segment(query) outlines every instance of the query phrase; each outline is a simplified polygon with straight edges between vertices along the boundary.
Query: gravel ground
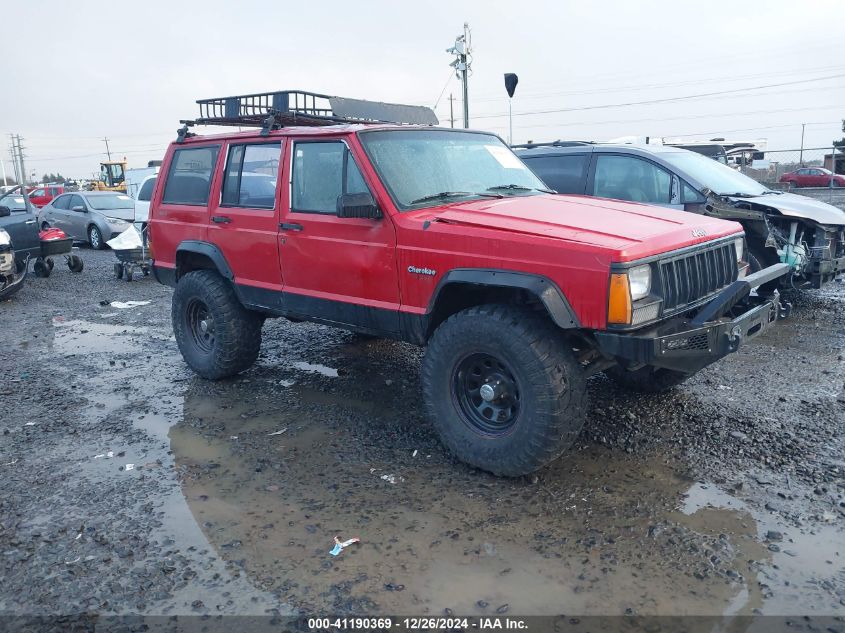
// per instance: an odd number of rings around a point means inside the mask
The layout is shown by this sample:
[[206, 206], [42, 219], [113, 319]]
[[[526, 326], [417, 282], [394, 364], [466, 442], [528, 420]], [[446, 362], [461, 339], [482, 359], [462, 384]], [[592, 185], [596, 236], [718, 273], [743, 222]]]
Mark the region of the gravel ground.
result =
[[[169, 327], [170, 290], [147, 278], [129, 283], [113, 279], [113, 254], [82, 250], [86, 268], [79, 276], [58, 265], [49, 279], [31, 278], [18, 295], [0, 305], [7, 327], [0, 332], [0, 393], [5, 410], [0, 426], [0, 615], [100, 614], [473, 614], [845, 615], [845, 495], [843, 431], [845, 424], [845, 286], [794, 295], [794, 317], [668, 394], [654, 397], [622, 392], [601, 375], [590, 380], [591, 414], [573, 450], [532, 478], [497, 479], [456, 462], [441, 447], [421, 412], [418, 376], [420, 350], [397, 342], [373, 340], [311, 324], [267, 321], [260, 360], [253, 369], [232, 380], [210, 383], [194, 377], [181, 360]], [[335, 558], [328, 554], [335, 536], [362, 539]], [[113, 308], [113, 302], [140, 301], [142, 305]]]

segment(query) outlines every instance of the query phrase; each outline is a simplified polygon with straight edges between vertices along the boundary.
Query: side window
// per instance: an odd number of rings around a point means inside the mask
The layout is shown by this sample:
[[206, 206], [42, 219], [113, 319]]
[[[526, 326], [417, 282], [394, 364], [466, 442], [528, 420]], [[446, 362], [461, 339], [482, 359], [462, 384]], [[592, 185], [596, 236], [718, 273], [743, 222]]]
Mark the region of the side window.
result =
[[42, 187], [42, 189], [37, 189], [30, 193], [30, 197], [42, 197], [45, 195], [45, 191]]
[[275, 207], [277, 180], [281, 151], [280, 143], [265, 144], [240, 145], [230, 146], [223, 185], [222, 204], [226, 206], [273, 209]]
[[150, 201], [151, 199], [157, 178], [150, 178], [143, 183], [139, 191], [137, 199], [140, 201]]
[[310, 212], [332, 214], [336, 213], [337, 199], [342, 193], [360, 193], [369, 191], [359, 169], [345, 144], [341, 142], [301, 142], [294, 145], [291, 211]]
[[668, 172], [648, 161], [636, 157], [615, 155], [599, 155], [597, 161], [594, 190], [596, 196], [638, 202], [661, 204], [669, 204], [671, 199], [671, 176]]
[[589, 162], [589, 154], [573, 154], [568, 155], [525, 157], [524, 161], [531, 170], [552, 189], [560, 193], [583, 194], [585, 190], [587, 169]]
[[84, 207], [86, 206], [81, 196], [77, 195], [72, 195], [69, 202], [69, 207], [71, 210], [77, 207]]
[[682, 203], [702, 203], [706, 201], [706, 198], [700, 193], [689, 185], [689, 184], [682, 180]]
[[204, 205], [208, 202], [211, 180], [219, 151], [219, 146], [179, 149], [175, 150], [167, 176], [162, 202], [169, 204]]
[[53, 208], [61, 210], [66, 210], [70, 208], [69, 204], [71, 196], [67, 195], [63, 195], [53, 200], [52, 204]]

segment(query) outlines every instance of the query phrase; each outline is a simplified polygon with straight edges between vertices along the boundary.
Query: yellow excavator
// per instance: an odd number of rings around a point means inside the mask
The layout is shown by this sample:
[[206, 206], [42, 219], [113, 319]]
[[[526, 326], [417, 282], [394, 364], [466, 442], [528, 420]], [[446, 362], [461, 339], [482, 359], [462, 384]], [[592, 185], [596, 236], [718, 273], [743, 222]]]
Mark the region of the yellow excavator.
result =
[[126, 185], [125, 180], [127, 165], [126, 157], [122, 160], [118, 161], [104, 161], [100, 163], [100, 173], [99, 180], [91, 182], [89, 189], [93, 191], [107, 191], [126, 192]]

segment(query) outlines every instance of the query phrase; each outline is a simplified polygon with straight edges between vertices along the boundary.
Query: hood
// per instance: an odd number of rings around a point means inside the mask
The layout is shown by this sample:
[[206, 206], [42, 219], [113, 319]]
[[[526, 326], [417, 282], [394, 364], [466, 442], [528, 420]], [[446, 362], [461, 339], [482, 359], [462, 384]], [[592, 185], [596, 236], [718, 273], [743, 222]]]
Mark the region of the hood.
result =
[[808, 219], [823, 225], [845, 225], [845, 211], [827, 203], [806, 196], [790, 193], [783, 193], [747, 198], [731, 198], [732, 200], [761, 205], [775, 209], [785, 216]]
[[626, 261], [641, 258], [705, 242], [742, 231], [742, 227], [736, 223], [682, 211], [644, 204], [580, 196], [540, 195], [477, 200], [453, 204], [440, 210], [430, 209], [433, 221], [541, 236], [589, 245], [612, 251], [614, 261]]
[[135, 212], [134, 208], [125, 208], [121, 209], [97, 210], [94, 211], [108, 218], [112, 218], [124, 220], [130, 222], [134, 222]]

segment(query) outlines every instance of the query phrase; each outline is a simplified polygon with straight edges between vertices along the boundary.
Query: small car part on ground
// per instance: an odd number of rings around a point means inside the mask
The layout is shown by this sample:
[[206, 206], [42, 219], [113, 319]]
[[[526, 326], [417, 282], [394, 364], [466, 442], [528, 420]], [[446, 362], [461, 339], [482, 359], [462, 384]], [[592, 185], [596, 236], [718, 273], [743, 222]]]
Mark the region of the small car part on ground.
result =
[[[279, 316], [322, 323], [426, 346], [420, 395], [442, 440], [461, 460], [496, 474], [514, 476], [529, 473], [559, 457], [576, 438], [585, 420], [587, 376], [602, 371], [632, 389], [652, 391], [673, 387], [769, 328], [789, 312], [775, 291], [762, 291], [790, 269], [783, 263], [749, 274], [742, 228], [736, 223], [654, 207], [553, 195], [495, 134], [430, 127], [435, 115], [425, 108], [379, 104], [307, 94], [313, 109], [295, 106], [303, 92], [267, 93], [262, 110], [254, 97], [201, 101], [201, 123], [264, 126], [261, 130], [209, 137], [193, 135], [187, 125], [167, 151], [151, 206], [150, 233], [156, 278], [174, 287], [172, 318], [175, 337], [186, 362], [204, 378], [221, 379], [250, 367], [258, 357], [264, 318]], [[355, 125], [361, 119], [425, 125]]]
[[661, 205], [698, 214], [737, 221], [743, 225], [755, 270], [780, 262], [789, 264], [793, 274], [783, 277], [781, 284], [789, 288], [809, 287], [818, 288], [834, 279], [845, 270], [845, 212], [831, 205], [799, 195], [772, 190], [743, 174], [694, 152], [668, 146], [577, 143], [520, 145], [516, 153], [548, 186], [561, 193], [585, 195]]

